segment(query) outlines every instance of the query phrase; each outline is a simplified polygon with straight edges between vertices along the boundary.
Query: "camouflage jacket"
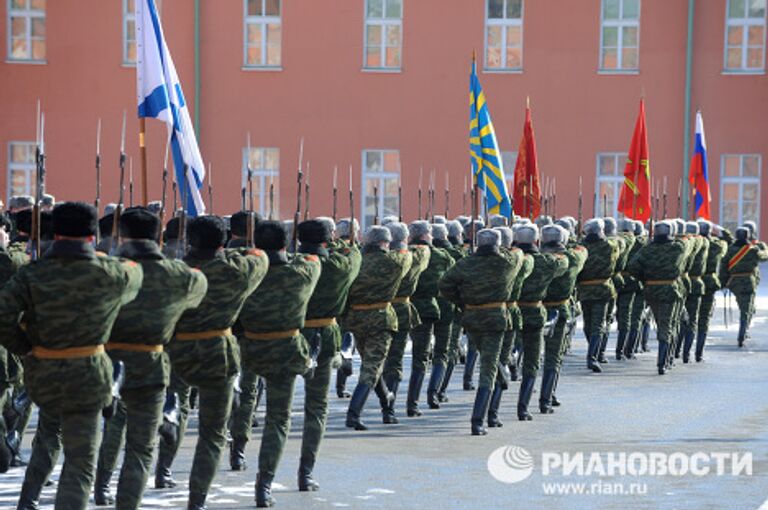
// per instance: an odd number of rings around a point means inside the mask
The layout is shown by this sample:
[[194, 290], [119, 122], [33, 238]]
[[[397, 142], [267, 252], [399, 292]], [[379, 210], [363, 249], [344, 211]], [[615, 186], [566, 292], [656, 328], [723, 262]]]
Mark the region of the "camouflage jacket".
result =
[[[360, 271], [349, 290], [347, 312], [344, 324], [354, 331], [377, 330], [398, 331], [398, 317], [391, 303], [397, 292], [403, 279], [411, 268], [413, 260], [412, 252], [408, 250], [393, 250], [385, 251], [376, 246], [368, 246], [363, 249]], [[357, 305], [385, 304], [384, 308], [360, 309], [353, 309]]]
[[510, 328], [518, 331], [522, 329], [522, 316], [517, 302], [520, 296], [524, 282], [529, 277], [533, 270], [535, 261], [532, 256], [524, 253], [518, 248], [511, 248], [510, 253], [518, 252], [522, 258], [521, 265], [516, 277], [509, 297], [507, 302], [508, 310], [510, 317]]
[[[441, 294], [458, 306], [463, 308], [462, 325], [471, 330], [504, 331], [510, 327], [506, 304], [512, 292], [512, 288], [523, 261], [522, 251], [517, 250], [514, 255], [502, 254], [498, 248], [483, 246], [471, 255], [460, 260], [448, 270], [439, 282], [439, 289]], [[477, 305], [487, 305], [478, 309]]]
[[[0, 287], [6, 284], [21, 266], [29, 262], [29, 256], [22, 250], [15, 249], [10, 246], [8, 250], [0, 249]], [[0, 391], [4, 391], [12, 381], [17, 379], [8, 372], [8, 354], [4, 347], [0, 346]]]
[[684, 269], [688, 252], [688, 248], [684, 242], [678, 239], [661, 242], [654, 241], [644, 246], [631, 260], [627, 269], [632, 276], [644, 283], [644, 298], [650, 302], [672, 302], [683, 298], [685, 290], [681, 279]]
[[636, 237], [629, 252], [626, 260], [622, 267], [621, 272], [623, 283], [620, 289], [616, 289], [620, 293], [635, 293], [642, 290], [642, 283], [632, 276], [627, 269], [629, 262], [646, 243], [648, 239], [644, 236], [640, 237]]
[[587, 249], [579, 244], [571, 248], [567, 248], [562, 252], [568, 261], [568, 266], [566, 271], [560, 276], [556, 277], [552, 280], [547, 288], [547, 292], [544, 298], [545, 305], [558, 307], [560, 305], [552, 305], [555, 303], [569, 300], [574, 291], [576, 284], [576, 280], [588, 256]]
[[412, 255], [412, 262], [409, 269], [402, 279], [395, 296], [401, 300], [407, 297], [407, 302], [403, 302], [393, 303], [393, 307], [397, 316], [399, 331], [409, 330], [422, 323], [416, 308], [410, 300], [411, 297], [415, 291], [420, 275], [428, 266], [431, 252], [428, 245], [409, 245], [408, 250]]
[[[25, 355], [33, 346], [51, 349], [60, 349], [101, 345], [106, 343], [111, 329], [121, 307], [135, 299], [142, 284], [142, 267], [133, 262], [110, 257], [98, 257], [90, 244], [69, 240], [61, 240], [54, 243], [41, 260], [21, 267], [8, 283], [0, 289], [0, 339], [10, 351]], [[89, 357], [57, 360], [39, 359], [30, 355], [25, 362], [25, 382], [33, 400], [40, 406], [61, 408], [65, 403], [60, 402], [62, 393], [70, 392], [80, 409], [100, 409], [111, 400], [112, 366], [107, 354], [97, 354]], [[18, 320], [23, 312], [27, 335], [19, 335]]]
[[436, 321], [441, 318], [440, 307], [437, 299], [439, 294], [438, 283], [447, 270], [454, 265], [454, 260], [446, 249], [433, 246], [430, 249], [430, 254], [428, 266], [420, 275], [417, 286], [412, 296], [412, 300], [418, 312], [421, 321]]
[[702, 236], [697, 235], [693, 237], [696, 243], [694, 251], [689, 257], [690, 263], [688, 269], [688, 275], [690, 279], [690, 285], [689, 292], [693, 295], [701, 296], [705, 294], [706, 286], [703, 277], [706, 270], [706, 266], [710, 242]]
[[768, 260], [768, 252], [762, 244], [754, 241], [745, 243], [736, 240], [728, 249], [720, 264], [719, 277], [723, 285], [735, 293], [745, 293], [754, 292], [759, 282], [759, 264]]
[[562, 253], [545, 253], [541, 252], [534, 246], [526, 246], [523, 250], [526, 254], [531, 256], [534, 261], [533, 271], [524, 282], [518, 300], [519, 303], [533, 303], [542, 301], [547, 294], [548, 288], [551, 282], [556, 278], [563, 276], [566, 272], [568, 268], [568, 258]]
[[346, 243], [340, 243], [319, 252], [312, 252], [319, 257], [322, 267], [319, 280], [307, 306], [306, 318], [311, 319], [337, 317], [342, 314], [345, 307], [349, 290], [360, 269], [361, 263], [361, 255], [359, 249], [355, 246], [351, 247]]
[[213, 333], [211, 337], [198, 340], [181, 340], [175, 337], [167, 347], [175, 371], [189, 384], [219, 383], [235, 375], [239, 369], [239, 352], [233, 335], [220, 333], [232, 327], [246, 299], [259, 286], [267, 271], [270, 260], [262, 250], [227, 249], [213, 251], [191, 250], [184, 260], [189, 266], [200, 270], [207, 277], [208, 289], [205, 297], [197, 307], [184, 312], [176, 327], [176, 333]]
[[616, 290], [612, 279], [620, 253], [620, 247], [614, 239], [603, 239], [586, 236], [582, 244], [588, 250], [588, 256], [583, 268], [577, 279], [579, 300], [583, 301], [604, 300], [616, 298]]
[[721, 261], [727, 250], [728, 246], [726, 242], [716, 237], [708, 238], [709, 245], [703, 278], [707, 293], [712, 293], [718, 290], [722, 287], [722, 283], [719, 278], [718, 273]]
[[614, 283], [617, 292], [620, 292], [626, 283], [624, 277], [625, 269], [636, 240], [633, 234], [625, 232], [622, 232], [615, 237], [620, 247], [621, 251], [615, 268]]
[[[121, 244], [116, 255], [135, 261], [142, 266], [144, 276], [141, 289], [134, 300], [121, 308], [111, 332], [109, 340], [110, 344], [119, 343], [129, 344], [164, 345], [170, 341], [177, 322], [184, 311], [198, 306], [206, 294], [208, 283], [202, 272], [191, 268], [181, 261], [169, 260], [162, 255], [156, 243], [149, 241], [132, 241]], [[170, 366], [167, 354], [163, 352], [136, 352], [112, 346], [109, 350], [110, 358], [125, 362], [125, 389], [169, 384]]]

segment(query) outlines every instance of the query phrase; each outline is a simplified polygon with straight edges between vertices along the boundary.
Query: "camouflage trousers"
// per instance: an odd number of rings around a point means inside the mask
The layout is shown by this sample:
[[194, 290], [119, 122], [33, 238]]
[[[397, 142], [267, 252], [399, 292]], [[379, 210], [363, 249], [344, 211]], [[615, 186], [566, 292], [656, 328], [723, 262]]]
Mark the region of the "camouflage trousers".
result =
[[740, 321], [744, 322], [749, 325], [754, 314], [755, 308], [754, 306], [755, 294], [754, 290], [745, 292], [741, 290], [734, 292], [733, 293], [740, 312]]
[[179, 423], [177, 431], [177, 439], [174, 443], [170, 443], [161, 437], [158, 447], [158, 458], [166, 459], [167, 466], [170, 467], [178, 451], [187, 429], [188, 418], [190, 411], [190, 386], [180, 377], [176, 371], [172, 370], [170, 380], [168, 391], [177, 394], [179, 407], [178, 419]]
[[504, 338], [504, 331], [499, 331], [477, 330], [468, 329], [467, 332], [469, 338], [476, 347], [479, 353], [480, 367], [480, 372], [478, 382], [478, 388], [485, 387], [492, 390], [494, 386], [498, 369], [498, 364]]
[[243, 368], [240, 375], [239, 385], [240, 389], [239, 404], [233, 409], [230, 421], [230, 432], [233, 439], [246, 441], [250, 441], [253, 422], [253, 414], [255, 409], [257, 397], [259, 389], [260, 379], [256, 373], [247, 368]]
[[671, 343], [674, 332], [674, 322], [679, 314], [679, 301], [666, 302], [656, 301], [649, 301], [649, 305], [653, 314], [657, 327], [657, 338], [659, 342], [664, 342]]
[[584, 323], [584, 332], [588, 342], [590, 338], [601, 337], [608, 332], [606, 321], [609, 307], [613, 300], [591, 300], [589, 301], [581, 301], [582, 311]]
[[121, 399], [124, 403], [127, 412], [125, 450], [123, 463], [119, 478], [116, 499], [116, 509], [135, 509], [139, 508], [151, 467], [157, 431], [162, 419], [162, 411], [165, 398], [165, 386], [154, 386], [129, 389], [121, 391]]
[[545, 309], [541, 306], [533, 307], [521, 307], [523, 322], [522, 337], [523, 353], [523, 361], [522, 372], [524, 376], [528, 376], [535, 377], [540, 367], [541, 352], [543, 340], [543, 328], [546, 316]]
[[102, 439], [98, 456], [97, 469], [97, 473], [102, 473], [108, 475], [107, 478], [111, 476], [116, 467], [119, 454], [124, 446], [127, 417], [126, 404], [121, 398], [117, 403], [114, 414], [109, 418], [104, 420]]
[[455, 363], [459, 363], [460, 347], [460, 342], [462, 330], [462, 323], [461, 325], [462, 316], [461, 311], [457, 308], [454, 312], [453, 320], [452, 320], [450, 337], [448, 351], [448, 359]]
[[616, 302], [616, 313], [618, 330], [622, 332], [628, 332], [631, 328], [633, 307], [636, 294], [633, 292], [623, 292], [618, 294]]
[[407, 343], [410, 330], [402, 329], [392, 334], [392, 339], [384, 362], [383, 373], [386, 378], [396, 377], [399, 382], [403, 377], [403, 359]]
[[40, 408], [37, 431], [32, 444], [32, 453], [25, 475], [24, 484], [28, 494], [38, 496], [51, 473], [63, 446], [65, 460], [59, 479], [54, 509], [59, 510], [75, 510], [87, 508], [95, 473], [97, 450], [100, 438], [100, 426], [101, 418], [100, 409], [77, 413], [69, 412], [54, 416]]
[[356, 346], [361, 357], [361, 364], [358, 382], [367, 385], [371, 388], [374, 388], [382, 374], [384, 364], [387, 358], [389, 349], [392, 342], [392, 332], [388, 330], [381, 330], [367, 331], [363, 329], [353, 329], [353, 333], [355, 337]]
[[429, 363], [430, 353], [432, 345], [432, 331], [436, 324], [434, 321], [425, 321], [411, 330], [412, 349], [412, 372], [425, 372]]
[[569, 318], [569, 306], [566, 304], [557, 307], [547, 308], [548, 314], [558, 312], [558, 317], [551, 335], [544, 338], [544, 359], [543, 370], [560, 370], [567, 346], [566, 335], [566, 330]]
[[639, 331], [641, 327], [642, 314], [645, 308], [646, 304], [642, 290], [634, 293], [630, 318], [629, 331]]
[[296, 378], [296, 374], [287, 374], [283, 376], [272, 375], [265, 377], [266, 385], [266, 413], [258, 461], [259, 465], [259, 472], [274, 476], [281, 458], [291, 423], [290, 413]]
[[432, 353], [432, 360], [433, 364], [440, 364], [447, 365], [447, 364], [451, 358], [450, 351], [450, 346], [452, 335], [453, 321], [451, 316], [450, 320], [439, 320], [434, 323], [434, 334], [435, 338]]
[[512, 329], [505, 331], [501, 349], [500, 354], [499, 361], [504, 365], [509, 365], [512, 361], [512, 353], [515, 340], [515, 335], [516, 331]]
[[702, 296], [689, 294], [685, 302], [685, 306], [687, 313], [687, 320], [685, 326], [688, 330], [692, 330], [695, 334], [698, 326], [700, 309]]
[[701, 298], [698, 320], [698, 331], [707, 334], [709, 330], [710, 321], [714, 311], [715, 299], [715, 292], [706, 292]]

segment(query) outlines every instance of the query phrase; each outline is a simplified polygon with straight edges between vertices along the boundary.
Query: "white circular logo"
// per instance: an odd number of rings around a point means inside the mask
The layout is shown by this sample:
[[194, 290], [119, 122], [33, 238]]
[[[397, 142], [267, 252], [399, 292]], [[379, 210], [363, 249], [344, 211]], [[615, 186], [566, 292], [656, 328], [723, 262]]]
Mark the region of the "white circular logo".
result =
[[496, 449], [489, 456], [487, 462], [487, 468], [490, 474], [498, 481], [511, 484], [520, 482], [526, 479], [532, 474], [534, 466], [533, 458], [528, 451], [520, 447], [507, 445]]

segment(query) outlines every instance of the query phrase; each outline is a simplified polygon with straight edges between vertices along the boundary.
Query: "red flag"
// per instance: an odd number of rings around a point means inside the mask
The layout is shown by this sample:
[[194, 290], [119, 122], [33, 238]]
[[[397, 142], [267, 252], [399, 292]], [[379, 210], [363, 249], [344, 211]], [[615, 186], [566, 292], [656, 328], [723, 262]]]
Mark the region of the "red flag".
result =
[[644, 102], [641, 98], [639, 111], [624, 173], [625, 179], [621, 191], [617, 210], [628, 218], [636, 219], [645, 222], [650, 218], [652, 210], [651, 199], [649, 153], [645, 115]]
[[539, 171], [537, 161], [535, 140], [530, 108], [527, 106], [523, 134], [519, 147], [518, 155], [514, 173], [514, 187], [513, 191], [514, 213], [533, 219], [541, 214], [541, 196]]

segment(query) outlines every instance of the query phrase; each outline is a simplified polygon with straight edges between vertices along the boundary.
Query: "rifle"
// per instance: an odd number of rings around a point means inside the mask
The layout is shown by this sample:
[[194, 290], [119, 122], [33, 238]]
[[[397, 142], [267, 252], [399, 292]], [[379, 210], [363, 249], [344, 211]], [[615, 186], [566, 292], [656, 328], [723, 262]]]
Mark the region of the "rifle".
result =
[[185, 164], [183, 170], [184, 172], [182, 184], [182, 205], [179, 222], [179, 234], [177, 248], [177, 258], [181, 259], [185, 256], [186, 252], [187, 232], [186, 234], [187, 220], [187, 211], [186, 211], [188, 200], [188, 165]]
[[355, 244], [355, 231], [354, 208], [354, 199], [352, 177], [352, 166], [350, 163], [349, 168], [349, 196], [350, 216], [350, 220], [349, 241], [351, 247]]
[[577, 238], [580, 242], [582, 238], [582, 225], [583, 219], [582, 214], [583, 206], [582, 183], [582, 178], [583, 177], [579, 176], [579, 187], [578, 204], [578, 208], [577, 215], [578, 213], [577, 224]]
[[304, 181], [305, 195], [305, 202], [304, 221], [307, 221], [309, 219], [310, 209], [310, 162], [309, 160], [307, 164], [306, 177]]
[[594, 218], [597, 217], [596, 210], [598, 206], [597, 202], [598, 200], [598, 196], [597, 191], [595, 191], [593, 197], [593, 213], [592, 217]]
[[274, 215], [274, 175], [270, 173], [269, 186], [269, 219], [272, 220]]
[[33, 207], [32, 226], [32, 237], [33, 249], [31, 254], [33, 260], [39, 260], [41, 256], [41, 206], [44, 193], [45, 173], [45, 150], [44, 146], [45, 114], [40, 112], [40, 103], [38, 99], [37, 112], [37, 128], [36, 163], [36, 174], [35, 199]]
[[466, 215], [466, 210], [467, 210], [466, 206], [467, 198], [467, 183], [466, 174], [464, 177], [463, 195], [462, 200], [462, 215]]
[[174, 174], [174, 180], [172, 184], [173, 200], [173, 212], [172, 217], [175, 217], [178, 210], [178, 191], [175, 173]]
[[[101, 118], [99, 117], [97, 125], [96, 150], [95, 166], [96, 172], [96, 195], [94, 203], [98, 217], [100, 214], [100, 206], [101, 176], [101, 164], [100, 147], [101, 125]], [[96, 244], [98, 245], [100, 241], [100, 233], [98, 228], [96, 231]]]
[[132, 157], [130, 157], [129, 160], [129, 207], [133, 207], [133, 188], [134, 190], [133, 181], [133, 176]]
[[[166, 142], [162, 178], [161, 198], [160, 219], [160, 229], [158, 243], [161, 249], [163, 245], [163, 237], [162, 232], [165, 222], [166, 195], [168, 171], [168, 157], [169, 151], [170, 137], [169, 135]], [[175, 194], [175, 184], [174, 186], [174, 196]]]
[[251, 172], [250, 163], [251, 150], [250, 143], [250, 133], [247, 133], [246, 163], [246, 177], [245, 181], [241, 181], [241, 211], [246, 212], [247, 210], [247, 202], [246, 198], [247, 194], [247, 183], [250, 179]]
[[682, 214], [681, 205], [681, 197], [682, 177], [679, 181], [678, 187], [677, 198], [677, 217], [680, 218]]
[[447, 171], [445, 174], [445, 187], [444, 191], [445, 201], [445, 210], [444, 214], [447, 221], [449, 217], [450, 198], [449, 195], [449, 174]]
[[374, 225], [378, 225], [379, 221], [379, 204], [378, 189], [378, 185], [374, 184], [373, 194], [374, 198], [374, 216], [373, 221]]
[[209, 160], [208, 171], [208, 189], [209, 207], [210, 211], [209, 214], [213, 215], [214, 213], [213, 191], [212, 180], [212, 165]]
[[403, 217], [402, 212], [402, 189], [400, 176], [398, 176], [398, 222], [402, 222]]
[[663, 203], [662, 220], [667, 218], [667, 178], [668, 177], [664, 176], [663, 181]]
[[554, 217], [557, 217], [557, 213], [556, 188], [556, 177], [554, 177], [552, 183], [552, 202], [553, 200], [552, 207], [552, 212]]
[[337, 215], [337, 202], [338, 194], [337, 181], [338, 165], [334, 166], [333, 181], [332, 204], [332, 218], [335, 224], [336, 223]]
[[296, 211], [294, 217], [294, 221], [292, 235], [292, 245], [294, 253], [297, 253], [298, 243], [298, 225], [301, 218], [301, 206], [302, 184], [302, 180], [303, 176], [302, 169], [304, 145], [304, 139], [302, 136], [300, 143], [300, 152], [297, 173], [297, 196]]
[[434, 168], [430, 173], [429, 179], [428, 190], [428, 195], [427, 199], [428, 201], [427, 205], [428, 209], [426, 217], [426, 221], [434, 221]]
[[118, 203], [114, 211], [112, 234], [112, 242], [111, 251], [113, 251], [117, 248], [120, 238], [119, 223], [123, 208], [124, 193], [125, 161], [126, 163], [125, 143], [126, 113], [124, 109], [123, 115], [119, 161], [120, 176], [119, 187], [119, 198]]
[[[246, 238], [246, 247], [254, 247], [254, 227], [252, 215], [253, 211], [252, 169], [250, 164], [251, 148], [250, 131], [247, 134], [247, 147], [246, 168], [247, 172], [246, 179], [246, 184], [242, 186], [241, 192], [242, 198], [242, 210], [247, 213]], [[246, 202], [246, 185], [248, 188], [248, 193], [250, 193], [250, 200]]]
[[423, 167], [420, 167], [419, 179], [418, 194], [418, 219], [421, 220], [422, 218], [422, 187], [423, 171]]
[[605, 216], [605, 217], [609, 216], [607, 208], [607, 195], [605, 192], [603, 195], [603, 216]]

